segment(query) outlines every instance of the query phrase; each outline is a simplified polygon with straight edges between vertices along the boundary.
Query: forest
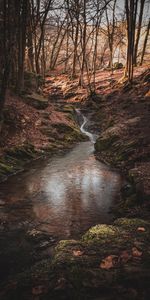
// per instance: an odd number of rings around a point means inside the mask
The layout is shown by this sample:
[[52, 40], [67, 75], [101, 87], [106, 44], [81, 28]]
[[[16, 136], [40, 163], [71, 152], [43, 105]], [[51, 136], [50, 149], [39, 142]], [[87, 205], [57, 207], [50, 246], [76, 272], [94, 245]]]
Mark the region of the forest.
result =
[[150, 124], [150, 0], [0, 0], [0, 7], [0, 300], [47, 300], [52, 299], [73, 300], [149, 300], [150, 290]]

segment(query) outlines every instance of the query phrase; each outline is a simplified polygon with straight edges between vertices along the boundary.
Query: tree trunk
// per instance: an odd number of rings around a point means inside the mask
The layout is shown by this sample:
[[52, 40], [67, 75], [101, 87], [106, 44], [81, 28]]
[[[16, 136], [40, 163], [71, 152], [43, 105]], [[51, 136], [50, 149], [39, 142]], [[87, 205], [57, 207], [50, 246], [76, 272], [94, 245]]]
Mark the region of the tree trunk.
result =
[[137, 10], [138, 0], [136, 0], [134, 3], [134, 0], [127, 0], [125, 1], [125, 5], [127, 24], [127, 43], [128, 41], [127, 50], [127, 54], [126, 65], [125, 76], [127, 76], [129, 82], [132, 82], [133, 78], [133, 58], [135, 42], [135, 34], [136, 20]]
[[137, 64], [137, 55], [139, 42], [141, 30], [142, 21], [144, 8], [145, 0], [141, 0], [140, 13], [138, 25], [136, 40], [135, 45], [134, 53], [133, 62], [136, 67]]
[[25, 55], [26, 39], [27, 21], [28, 4], [28, 0], [23, 0], [20, 7], [21, 13], [19, 11], [19, 15], [18, 19], [19, 23], [18, 22], [19, 28], [19, 40], [18, 57], [18, 74], [17, 91], [19, 92], [24, 89], [24, 65]]
[[143, 61], [146, 49], [148, 39], [150, 28], [150, 19], [147, 27], [147, 28], [145, 37], [143, 47], [141, 58], [140, 65], [144, 64], [143, 63]]
[[79, 80], [79, 85], [82, 86], [83, 86], [83, 79], [84, 71], [86, 60], [86, 33], [87, 29], [86, 16], [86, 0], [84, 0], [83, 3], [83, 31], [82, 46], [82, 59], [81, 72]]

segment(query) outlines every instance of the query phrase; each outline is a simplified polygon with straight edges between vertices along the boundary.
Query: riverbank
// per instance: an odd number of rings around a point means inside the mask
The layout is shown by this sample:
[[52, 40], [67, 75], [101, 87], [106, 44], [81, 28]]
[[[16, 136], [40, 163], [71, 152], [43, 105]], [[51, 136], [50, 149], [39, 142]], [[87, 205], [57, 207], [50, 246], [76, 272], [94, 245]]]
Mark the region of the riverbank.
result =
[[[27, 164], [32, 161], [45, 156], [49, 157], [55, 154], [63, 152], [72, 147], [76, 143], [85, 139], [85, 138], [81, 133], [76, 120], [76, 115], [73, 106], [66, 106], [63, 102], [63, 94], [60, 94], [62, 104], [56, 103], [52, 103], [51, 99], [48, 98], [50, 94], [45, 94], [44, 97], [35, 93], [30, 95], [30, 99], [26, 102], [23, 97], [18, 97], [12, 92], [8, 90], [6, 105], [5, 105], [3, 125], [1, 129], [0, 150], [0, 182], [6, 180], [9, 176], [17, 173], [23, 171]], [[43, 101], [48, 103], [44, 109], [43, 105]]]
[[113, 88], [112, 92], [106, 95], [100, 96], [96, 100], [97, 110], [93, 116], [100, 129], [100, 135], [95, 144], [96, 156], [99, 160], [103, 161], [118, 168], [126, 175], [128, 182], [121, 191], [121, 199], [118, 203], [115, 209], [118, 216], [139, 217], [150, 219], [149, 218], [150, 181], [150, 163], [149, 159], [150, 155], [150, 138], [149, 134], [150, 126], [150, 96], [149, 92], [150, 88], [150, 72], [148, 69], [145, 73], [136, 78], [136, 79], [132, 86], [125, 84], [118, 84]]
[[75, 104], [80, 107], [83, 114], [88, 115], [88, 122], [85, 127], [93, 133], [95, 133], [98, 138], [95, 145], [95, 154], [97, 159], [115, 167], [123, 173], [127, 180], [127, 182], [121, 191], [119, 200], [113, 210], [117, 217], [139, 217], [149, 219], [150, 179], [150, 164], [149, 160], [150, 154], [150, 139], [149, 135], [150, 125], [150, 70], [146, 68], [136, 67], [134, 74], [134, 81], [132, 85], [120, 81], [123, 76], [123, 70], [116, 70], [112, 75], [109, 71], [97, 72], [96, 77], [96, 94], [88, 97], [84, 88], [79, 88], [76, 81], [66, 85], [62, 78], [59, 82], [66, 97], [68, 104]]

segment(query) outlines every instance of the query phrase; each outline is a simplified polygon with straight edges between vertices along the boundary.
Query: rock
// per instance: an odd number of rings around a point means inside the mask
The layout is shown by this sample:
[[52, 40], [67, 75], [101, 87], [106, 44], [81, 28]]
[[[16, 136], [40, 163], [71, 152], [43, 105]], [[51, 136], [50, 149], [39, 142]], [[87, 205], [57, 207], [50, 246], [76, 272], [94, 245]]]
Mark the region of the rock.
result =
[[123, 68], [123, 64], [118, 62], [115, 62], [114, 64], [114, 68], [117, 69], [122, 69]]
[[[80, 240], [64, 240], [59, 242], [53, 254], [52, 260], [48, 257], [34, 263], [35, 265], [27, 267], [26, 271], [17, 275], [14, 297], [20, 292], [20, 300], [24, 295], [25, 289], [27, 293], [26, 299], [30, 299], [30, 294], [38, 295], [46, 293], [46, 299], [100, 299], [96, 296], [102, 294], [102, 299], [109, 300], [111, 294], [111, 300], [118, 300], [122, 299], [126, 300], [133, 299], [139, 300], [144, 299], [148, 299], [149, 293], [149, 282], [150, 278], [149, 265], [149, 252], [150, 230], [150, 223], [140, 219], [131, 219], [123, 218], [115, 221], [113, 225], [98, 225], [90, 228]], [[40, 237], [38, 233], [35, 229], [28, 233], [30, 238]], [[12, 285], [7, 283], [7, 294], [12, 294]], [[43, 247], [47, 246], [47, 239], [42, 239]], [[144, 227], [145, 231], [140, 232], [136, 229]], [[39, 240], [41, 246], [41, 239]], [[32, 281], [32, 290], [31, 288]]]
[[117, 135], [111, 135], [109, 136], [103, 137], [99, 137], [96, 141], [95, 146], [95, 150], [100, 152], [102, 151], [109, 150], [110, 148], [117, 139], [118, 139]]
[[25, 95], [24, 97], [24, 101], [31, 106], [40, 110], [44, 109], [48, 107], [48, 99], [44, 97], [43, 96], [36, 93], [32, 93], [32, 94]]
[[37, 153], [33, 145], [29, 144], [26, 144], [24, 145], [12, 148], [7, 150], [5, 155], [4, 157], [0, 159], [0, 181], [1, 181], [5, 180], [8, 176], [19, 171], [22, 171], [25, 164], [36, 157]]

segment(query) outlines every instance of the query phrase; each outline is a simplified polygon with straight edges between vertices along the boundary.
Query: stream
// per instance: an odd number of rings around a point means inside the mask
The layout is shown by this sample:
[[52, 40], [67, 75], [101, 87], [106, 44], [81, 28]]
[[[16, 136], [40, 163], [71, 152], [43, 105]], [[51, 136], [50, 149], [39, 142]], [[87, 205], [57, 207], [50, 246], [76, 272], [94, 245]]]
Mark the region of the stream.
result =
[[[71, 150], [67, 154], [59, 155], [49, 159], [36, 161], [32, 163], [29, 169], [20, 174], [11, 177], [5, 182], [0, 184], [0, 229], [2, 250], [0, 262], [2, 270], [5, 263], [6, 276], [12, 262], [12, 268], [16, 267], [16, 259], [18, 261], [17, 255], [21, 253], [28, 253], [33, 247], [33, 241], [29, 237], [35, 238], [37, 233], [40, 232], [50, 236], [47, 242], [43, 237], [38, 246], [44, 249], [49, 241], [72, 238], [79, 238], [87, 229], [96, 224], [101, 223], [110, 223], [112, 219], [110, 212], [110, 208], [121, 187], [122, 179], [120, 175], [109, 167], [95, 159], [94, 152], [94, 148], [95, 136], [91, 133], [84, 129], [87, 119], [83, 115], [83, 122], [81, 126], [81, 131], [89, 137], [91, 141], [82, 142], [78, 144]], [[9, 257], [13, 255], [14, 250], [14, 259]], [[20, 257], [20, 264], [23, 264]], [[9, 252], [8, 247], [11, 253], [6, 253]]]

